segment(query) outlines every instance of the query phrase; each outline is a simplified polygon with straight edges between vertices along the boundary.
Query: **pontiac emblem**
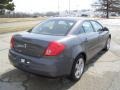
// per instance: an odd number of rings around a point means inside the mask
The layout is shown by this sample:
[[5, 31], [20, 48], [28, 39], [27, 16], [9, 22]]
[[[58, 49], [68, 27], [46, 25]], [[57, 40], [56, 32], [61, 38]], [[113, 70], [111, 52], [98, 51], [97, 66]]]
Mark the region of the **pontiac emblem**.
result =
[[24, 44], [24, 48], [27, 48], [27, 44]]

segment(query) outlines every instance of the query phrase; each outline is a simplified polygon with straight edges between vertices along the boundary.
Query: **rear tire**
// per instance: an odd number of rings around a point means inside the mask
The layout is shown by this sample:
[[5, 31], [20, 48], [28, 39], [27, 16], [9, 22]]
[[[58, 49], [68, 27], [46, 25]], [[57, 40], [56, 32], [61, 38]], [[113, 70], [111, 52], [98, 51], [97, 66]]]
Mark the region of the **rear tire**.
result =
[[81, 77], [84, 71], [85, 64], [85, 60], [83, 56], [78, 56], [80, 57], [76, 58], [75, 62], [73, 64], [72, 70], [70, 75], [70, 79], [73, 81], [78, 81]]
[[108, 51], [110, 47], [111, 38], [108, 38], [107, 42], [106, 43], [105, 48], [102, 50], [107, 51]]

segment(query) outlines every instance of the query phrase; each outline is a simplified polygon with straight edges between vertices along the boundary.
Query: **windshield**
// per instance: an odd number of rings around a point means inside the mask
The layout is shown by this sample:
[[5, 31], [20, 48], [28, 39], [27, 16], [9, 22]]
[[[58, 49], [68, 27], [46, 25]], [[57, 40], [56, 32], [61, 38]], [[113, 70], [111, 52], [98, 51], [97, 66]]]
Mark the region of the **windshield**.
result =
[[31, 32], [34, 33], [41, 34], [54, 35], [66, 35], [73, 26], [74, 26], [75, 22], [76, 21], [64, 20], [48, 20], [40, 24], [33, 28]]

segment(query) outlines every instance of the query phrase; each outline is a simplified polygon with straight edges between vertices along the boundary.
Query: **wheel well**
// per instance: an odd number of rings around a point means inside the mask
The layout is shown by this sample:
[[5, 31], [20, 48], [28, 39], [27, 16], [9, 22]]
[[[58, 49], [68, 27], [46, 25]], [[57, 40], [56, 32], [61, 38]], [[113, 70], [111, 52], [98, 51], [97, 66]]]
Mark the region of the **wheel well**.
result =
[[76, 58], [80, 57], [82, 55], [84, 58], [86, 64], [87, 55], [86, 57], [86, 54], [84, 52], [82, 52], [78, 54]]
[[109, 35], [110, 40], [111, 39], [111, 35]]

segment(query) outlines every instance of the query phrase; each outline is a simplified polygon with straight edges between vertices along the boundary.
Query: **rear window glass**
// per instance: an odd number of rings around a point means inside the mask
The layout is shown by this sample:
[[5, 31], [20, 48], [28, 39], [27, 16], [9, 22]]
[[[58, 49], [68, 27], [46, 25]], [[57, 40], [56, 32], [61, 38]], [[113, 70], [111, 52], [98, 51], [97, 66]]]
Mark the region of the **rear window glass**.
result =
[[54, 35], [66, 35], [74, 25], [75, 23], [75, 21], [65, 20], [48, 20], [40, 24], [33, 28], [31, 32], [34, 33], [41, 34]]

